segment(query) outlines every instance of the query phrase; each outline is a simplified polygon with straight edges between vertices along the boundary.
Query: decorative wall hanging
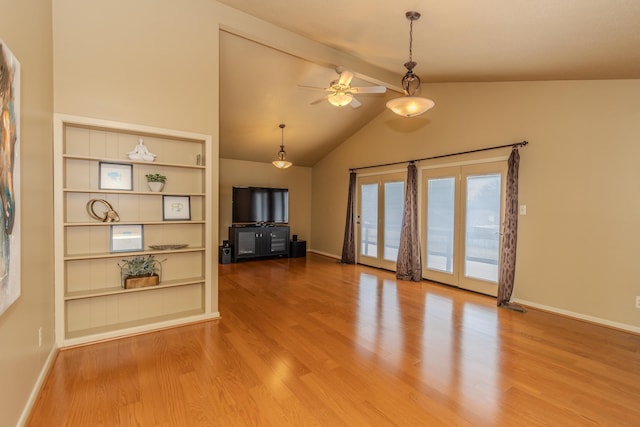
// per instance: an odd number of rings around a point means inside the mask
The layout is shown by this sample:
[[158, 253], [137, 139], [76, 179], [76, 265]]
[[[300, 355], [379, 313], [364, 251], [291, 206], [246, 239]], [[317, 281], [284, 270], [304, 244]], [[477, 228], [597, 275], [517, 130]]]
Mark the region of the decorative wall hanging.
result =
[[1, 223], [0, 228], [0, 314], [4, 313], [20, 296], [21, 289], [20, 266], [20, 248], [21, 242], [20, 219], [20, 178], [19, 137], [18, 132], [20, 128], [20, 64], [6, 44], [0, 38], [0, 202], [2, 206], [0, 214]]

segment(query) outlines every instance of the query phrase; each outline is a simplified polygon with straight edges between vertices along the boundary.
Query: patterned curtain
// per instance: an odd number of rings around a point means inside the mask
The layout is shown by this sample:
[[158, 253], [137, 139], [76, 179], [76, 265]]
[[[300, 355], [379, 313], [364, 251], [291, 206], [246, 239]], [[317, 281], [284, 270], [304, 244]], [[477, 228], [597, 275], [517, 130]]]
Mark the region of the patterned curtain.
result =
[[350, 171], [348, 195], [346, 220], [344, 237], [341, 260], [342, 263], [351, 264], [355, 264], [355, 220], [354, 216], [356, 184], [356, 171]]
[[399, 249], [396, 267], [396, 275], [397, 279], [401, 280], [422, 281], [421, 259], [420, 242], [418, 223], [418, 199], [417, 168], [413, 162], [408, 166], [403, 217], [400, 238]]
[[497, 302], [498, 306], [509, 306], [509, 302], [513, 291], [514, 283], [516, 259], [517, 234], [518, 216], [518, 173], [520, 156], [517, 147], [514, 147], [508, 160], [508, 166], [505, 213], [505, 222], [502, 240], [501, 254], [499, 266], [498, 295]]

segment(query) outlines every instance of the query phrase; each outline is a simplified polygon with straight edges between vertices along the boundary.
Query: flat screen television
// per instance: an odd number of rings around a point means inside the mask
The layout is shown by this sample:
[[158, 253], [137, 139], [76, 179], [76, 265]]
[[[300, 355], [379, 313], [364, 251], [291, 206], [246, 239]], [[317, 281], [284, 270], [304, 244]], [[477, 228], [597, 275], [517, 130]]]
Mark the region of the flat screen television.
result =
[[288, 223], [288, 189], [280, 188], [254, 187], [240, 187], [234, 186], [232, 197], [232, 220], [233, 224], [259, 224], [263, 223], [274, 224], [283, 224]]

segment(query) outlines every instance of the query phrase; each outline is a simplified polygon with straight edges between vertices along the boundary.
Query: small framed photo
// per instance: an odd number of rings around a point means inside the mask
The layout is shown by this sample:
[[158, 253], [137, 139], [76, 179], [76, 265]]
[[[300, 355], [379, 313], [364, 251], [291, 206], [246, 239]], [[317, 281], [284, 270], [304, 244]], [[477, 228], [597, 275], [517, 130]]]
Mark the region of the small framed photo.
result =
[[144, 250], [143, 237], [143, 225], [111, 225], [111, 252], [129, 252], [142, 251]]
[[163, 196], [163, 220], [191, 220], [190, 207], [190, 196]]
[[112, 190], [133, 190], [133, 164], [127, 164], [113, 163], [99, 162], [99, 189]]

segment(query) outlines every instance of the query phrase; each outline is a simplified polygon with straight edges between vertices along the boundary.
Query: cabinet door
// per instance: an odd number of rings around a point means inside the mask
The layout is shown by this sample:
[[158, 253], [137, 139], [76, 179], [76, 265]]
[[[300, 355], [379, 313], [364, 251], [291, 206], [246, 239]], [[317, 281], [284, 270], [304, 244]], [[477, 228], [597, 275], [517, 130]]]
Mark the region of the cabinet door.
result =
[[269, 235], [269, 253], [273, 255], [276, 254], [288, 254], [289, 244], [289, 229], [286, 227], [275, 227], [270, 230]]
[[258, 240], [255, 229], [247, 229], [245, 230], [235, 230], [236, 236], [236, 241], [234, 242], [236, 246], [235, 250], [236, 256], [240, 257], [253, 256], [259, 255], [258, 250], [257, 240]]

